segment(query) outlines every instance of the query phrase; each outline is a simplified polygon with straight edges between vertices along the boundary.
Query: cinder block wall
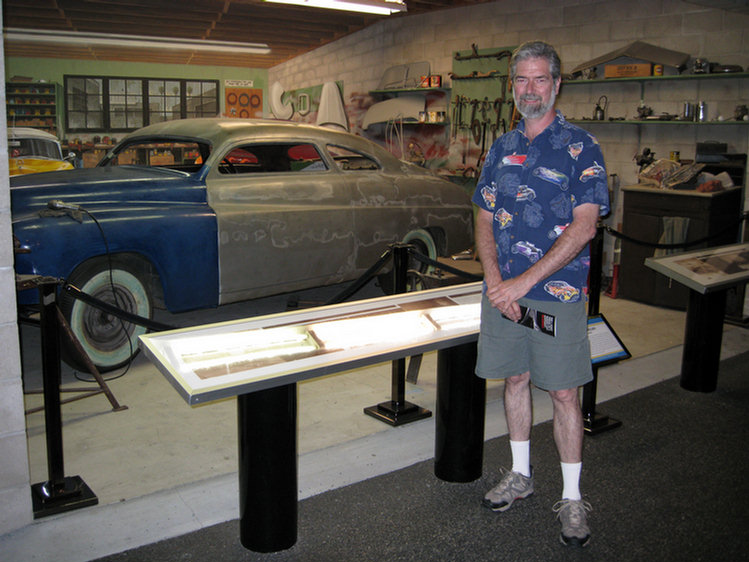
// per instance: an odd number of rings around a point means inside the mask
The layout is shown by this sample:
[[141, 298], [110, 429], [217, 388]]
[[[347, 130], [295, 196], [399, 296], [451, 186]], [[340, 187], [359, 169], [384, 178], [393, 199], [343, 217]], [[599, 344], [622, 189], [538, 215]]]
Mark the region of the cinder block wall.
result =
[[[677, 0], [621, 0], [599, 1], [571, 0], [527, 0], [523, 2], [502, 0], [423, 15], [389, 19], [270, 69], [269, 84], [279, 80], [285, 89], [295, 89], [341, 79], [344, 84], [344, 98], [347, 103], [376, 88], [384, 71], [393, 65], [429, 60], [433, 73], [446, 77], [452, 68], [453, 53], [477, 44], [480, 49], [511, 46], [533, 39], [541, 39], [556, 45], [563, 62], [563, 72], [568, 72], [579, 64], [638, 40], [724, 64], [749, 65], [749, 15], [705, 7]], [[632, 158], [645, 147], [655, 151], [657, 157], [668, 157], [671, 150], [679, 150], [683, 158], [693, 158], [696, 141], [719, 140], [728, 143], [731, 152], [747, 153], [747, 126], [625, 126], [593, 125], [589, 128], [601, 143], [609, 172], [618, 174], [623, 185], [636, 183], [637, 167]], [[735, 105], [749, 101], [749, 80], [719, 80], [715, 83], [694, 82], [646, 85], [645, 102], [657, 112], [679, 113], [685, 101], [707, 100], [711, 118], [718, 116], [733, 117]], [[600, 94], [609, 97], [608, 115], [634, 117], [640, 98], [640, 85], [612, 85], [564, 87], [557, 106], [569, 118], [590, 118]]]
[[[0, 535], [30, 523], [32, 518], [29, 472], [25, 426], [17, 319], [15, 301], [15, 280], [13, 268], [13, 248], [11, 228], [8, 165], [8, 152], [5, 111], [0, 118], [0, 304], [0, 401], [0, 469]], [[0, 43], [0, 74], [4, 75], [3, 47]], [[5, 107], [5, 92], [1, 88], [0, 105]]]

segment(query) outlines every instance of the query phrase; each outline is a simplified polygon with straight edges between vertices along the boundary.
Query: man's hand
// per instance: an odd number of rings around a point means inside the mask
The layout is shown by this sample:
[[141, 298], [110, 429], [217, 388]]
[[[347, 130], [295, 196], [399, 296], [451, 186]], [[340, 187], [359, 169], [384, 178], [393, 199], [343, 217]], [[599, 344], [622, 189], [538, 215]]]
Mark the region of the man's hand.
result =
[[517, 300], [525, 296], [531, 287], [526, 287], [522, 277], [506, 280], [492, 286], [487, 286], [487, 297], [493, 306], [508, 318], [516, 322], [520, 320], [521, 316], [521, 312]]

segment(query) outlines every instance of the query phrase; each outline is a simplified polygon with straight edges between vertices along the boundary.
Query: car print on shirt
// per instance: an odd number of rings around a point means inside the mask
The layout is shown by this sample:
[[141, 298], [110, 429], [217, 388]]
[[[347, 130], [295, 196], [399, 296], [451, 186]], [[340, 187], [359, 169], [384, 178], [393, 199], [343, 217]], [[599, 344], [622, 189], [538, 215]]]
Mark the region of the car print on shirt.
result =
[[548, 233], [548, 239], [555, 239], [559, 237], [569, 225], [571, 223], [567, 223], [563, 225], [555, 225]]
[[569, 186], [569, 180], [565, 174], [542, 166], [533, 169], [533, 175], [558, 186], [561, 190], [566, 191]]
[[578, 142], [569, 145], [567, 149], [569, 156], [575, 160], [577, 160], [583, 149], [583, 142]]
[[484, 201], [489, 208], [492, 209], [495, 207], [496, 201], [496, 187], [484, 186], [481, 191], [481, 195]]
[[535, 191], [531, 188], [526, 185], [519, 185], [516, 196], [516, 201], [532, 201], [535, 199], [536, 195]]
[[502, 159], [502, 166], [514, 165], [515, 166], [522, 166], [525, 162], [527, 158], [527, 155], [512, 154], [510, 155], [505, 155]]
[[580, 294], [578, 290], [565, 281], [561, 280], [554, 280], [547, 282], [544, 286], [544, 290], [562, 302], [575, 302], [579, 300]]
[[503, 230], [511, 226], [513, 217], [511, 213], [507, 212], [504, 208], [501, 208], [495, 213], [494, 220], [498, 222], [500, 230]]
[[514, 254], [520, 254], [528, 258], [531, 263], [536, 263], [543, 255], [543, 251], [528, 241], [519, 241], [511, 246], [511, 252]]
[[592, 179], [605, 179], [606, 175], [605, 168], [601, 166], [596, 162], [594, 160], [594, 165], [585, 169], [582, 173], [580, 177], [580, 181], [584, 183]]

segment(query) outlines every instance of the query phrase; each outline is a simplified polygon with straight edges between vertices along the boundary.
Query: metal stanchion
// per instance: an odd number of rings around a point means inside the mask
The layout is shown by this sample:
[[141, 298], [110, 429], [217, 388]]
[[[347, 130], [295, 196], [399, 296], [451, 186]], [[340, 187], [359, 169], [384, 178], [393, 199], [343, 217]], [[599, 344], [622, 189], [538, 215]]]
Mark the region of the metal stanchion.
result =
[[[364, 408], [364, 413], [391, 425], [396, 426], [430, 417], [431, 412], [405, 400], [406, 372], [406, 358], [392, 361], [391, 386], [391, 400], [372, 406]], [[410, 245], [401, 243], [392, 245], [394, 264], [395, 294], [405, 293], [407, 289], [407, 276]]]
[[[584, 427], [585, 433], [594, 434], [621, 426], [621, 421], [610, 418], [606, 415], [596, 412], [596, 402], [598, 366], [592, 365], [593, 380], [583, 386], [582, 407]], [[590, 267], [588, 316], [594, 316], [600, 313], [600, 299], [602, 268], [603, 240], [603, 230], [600, 224], [590, 246]]]
[[45, 422], [48, 470], [48, 481], [31, 485], [34, 517], [37, 518], [98, 504], [98, 498], [79, 476], [65, 477], [64, 472], [62, 425], [60, 390], [61, 377], [60, 356], [60, 338], [56, 298], [57, 280], [51, 280], [40, 283], [41, 335]]

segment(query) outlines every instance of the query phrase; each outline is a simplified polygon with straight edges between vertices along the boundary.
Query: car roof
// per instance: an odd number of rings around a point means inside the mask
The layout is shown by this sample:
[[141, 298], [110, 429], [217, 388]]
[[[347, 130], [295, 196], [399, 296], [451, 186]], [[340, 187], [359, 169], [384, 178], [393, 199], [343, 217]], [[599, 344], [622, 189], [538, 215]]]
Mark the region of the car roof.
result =
[[54, 135], [45, 131], [38, 129], [27, 127], [9, 127], [7, 130], [9, 139], [35, 138], [40, 139], [51, 140], [59, 142], [59, 139]]
[[150, 125], [137, 130], [125, 137], [121, 142], [126, 142], [138, 137], [180, 137], [198, 139], [210, 142], [214, 147], [234, 139], [240, 140], [244, 138], [261, 138], [267, 141], [275, 138], [279, 141], [316, 141], [324, 143], [340, 143], [347, 147], [372, 153], [383, 161], [400, 162], [397, 158], [380, 146], [362, 137], [343, 131], [308, 124], [267, 119], [209, 118], [188, 118], [190, 119], [172, 120]]

